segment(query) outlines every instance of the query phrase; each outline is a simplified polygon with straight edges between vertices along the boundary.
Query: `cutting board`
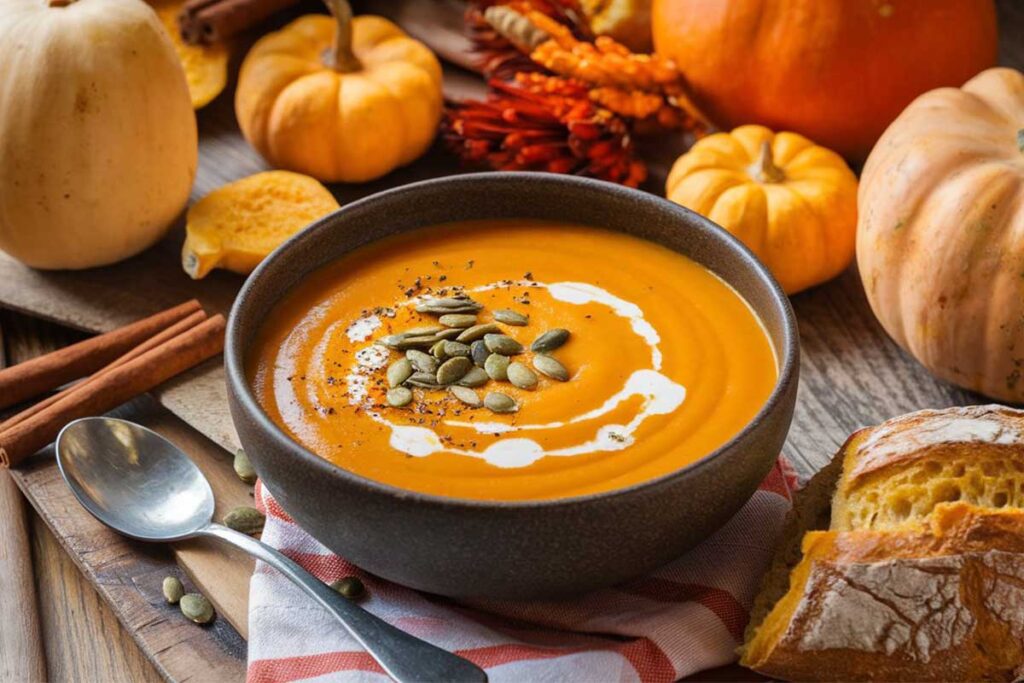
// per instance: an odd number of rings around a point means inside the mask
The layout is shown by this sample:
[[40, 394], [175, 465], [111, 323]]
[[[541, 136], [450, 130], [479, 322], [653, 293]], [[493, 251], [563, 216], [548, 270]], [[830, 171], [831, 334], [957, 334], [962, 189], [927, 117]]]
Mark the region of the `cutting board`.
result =
[[[16, 481], [86, 575], [93, 582], [158, 669], [168, 680], [239, 680], [244, 674], [247, 592], [251, 562], [231, 552], [198, 544], [161, 548], [134, 543], [109, 532], [81, 510], [60, 479], [50, 452], [44, 450], [15, 474]], [[784, 452], [805, 475], [817, 470], [852, 430], [910, 410], [975, 403], [983, 399], [936, 380], [890, 341], [872, 316], [853, 268], [835, 281], [792, 298], [802, 335], [801, 384], [795, 418]], [[166, 239], [140, 256], [111, 267], [78, 272], [35, 272], [0, 254], [0, 305], [90, 332], [105, 331], [188, 298], [198, 298], [208, 311], [227, 313], [243, 278], [219, 271], [196, 283], [183, 273], [178, 262], [183, 233], [180, 224]], [[119, 410], [121, 414], [148, 425], [184, 447], [211, 479], [218, 501], [218, 513], [251, 500], [250, 490], [231, 473], [229, 452], [238, 444], [227, 410], [222, 363], [216, 358]], [[446, 57], [445, 88], [450, 98], [483, 93], [482, 80], [456, 65], [470, 63], [459, 29], [461, 6], [454, 0], [390, 2], [379, 0], [362, 4], [395, 19]], [[268, 168], [241, 137], [234, 118], [230, 89], [199, 114], [200, 160], [192, 200], [230, 181]], [[163, 604], [159, 584], [165, 574], [178, 571], [212, 598], [220, 616], [212, 628], [198, 628], [181, 620], [175, 609]], [[341, 203], [408, 182], [462, 172], [449, 155], [437, 147], [419, 161], [376, 182], [358, 186], [331, 186]], [[1001, 63], [1024, 69], [1024, 2], [1000, 0]], [[682, 141], [645, 146], [656, 149], [648, 190], [657, 191]]]

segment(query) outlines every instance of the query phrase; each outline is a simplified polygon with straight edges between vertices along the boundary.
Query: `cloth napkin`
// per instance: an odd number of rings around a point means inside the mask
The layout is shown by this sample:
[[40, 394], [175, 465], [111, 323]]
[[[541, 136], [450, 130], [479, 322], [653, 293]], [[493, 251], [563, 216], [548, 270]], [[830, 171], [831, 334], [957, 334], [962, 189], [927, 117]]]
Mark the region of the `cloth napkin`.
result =
[[[568, 600], [535, 602], [481, 600], [457, 602], [405, 588], [370, 575], [328, 550], [297, 525], [260, 484], [256, 490], [257, 506], [268, 516], [262, 538], [327, 583], [349, 574], [361, 577], [369, 594], [361, 603], [365, 608], [399, 628], [467, 658], [486, 669], [491, 682], [562, 681], [585, 683], [620, 681], [667, 682], [733, 661], [748, 618], [748, 612], [798, 481], [782, 457], [754, 495], [729, 523], [688, 554], [640, 579]], [[288, 681], [346, 682], [387, 682], [385, 674], [333, 618], [274, 570], [258, 561], [250, 585], [248, 682], [257, 683]]]

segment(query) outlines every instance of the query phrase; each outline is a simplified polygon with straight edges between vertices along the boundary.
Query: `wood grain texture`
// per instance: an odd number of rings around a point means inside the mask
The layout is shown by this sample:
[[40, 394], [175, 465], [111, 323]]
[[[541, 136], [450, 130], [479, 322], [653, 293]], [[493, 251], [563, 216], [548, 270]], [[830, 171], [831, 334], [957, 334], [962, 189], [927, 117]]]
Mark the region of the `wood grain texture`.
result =
[[[3, 474], [16, 482], [37, 510], [32, 529], [35, 573], [49, 679], [57, 681], [119, 681], [188, 680], [242, 680], [245, 668], [245, 644], [233, 625], [246, 625], [248, 581], [254, 563], [236, 551], [147, 545], [129, 541], [106, 529], [83, 510], [60, 477], [50, 447], [33, 458], [29, 467]], [[117, 413], [154, 429], [184, 448], [208, 475], [218, 499], [218, 517], [232, 507], [250, 502], [249, 487], [233, 476], [229, 455], [150, 400], [143, 398], [121, 408]], [[13, 361], [23, 360], [77, 340], [83, 335], [29, 318], [7, 313], [0, 316]], [[171, 574], [182, 576], [188, 587], [211, 595], [220, 615], [211, 628], [199, 627], [182, 618], [177, 607], [166, 605], [161, 594], [161, 580]], [[0, 644], [7, 628], [0, 629]], [[9, 590], [5, 582], [0, 598]]]
[[[37, 683], [47, 680], [46, 669], [38, 612], [38, 605], [35, 588], [29, 530], [30, 519], [23, 496], [7, 472], [1, 472], [0, 477], [0, 570], [4, 587], [0, 592], [0, 613], [8, 615], [7, 627], [0, 629], [0, 667], [0, 681], [21, 681]], [[0, 323], [0, 368], [6, 367], [6, 355], [2, 323]]]

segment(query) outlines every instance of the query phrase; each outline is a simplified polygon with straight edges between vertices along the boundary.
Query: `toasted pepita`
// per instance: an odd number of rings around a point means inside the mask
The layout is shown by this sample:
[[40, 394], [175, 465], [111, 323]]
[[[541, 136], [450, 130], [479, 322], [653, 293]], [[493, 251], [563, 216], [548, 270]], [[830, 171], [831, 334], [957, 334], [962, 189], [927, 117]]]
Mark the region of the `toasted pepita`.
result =
[[536, 354], [533, 359], [533, 367], [546, 376], [559, 381], [567, 381], [570, 375], [567, 369], [556, 359], [550, 356], [543, 354]]
[[525, 365], [519, 362], [511, 362], [507, 368], [507, 376], [510, 383], [519, 388], [524, 389], [532, 389], [536, 387], [538, 380], [537, 375]]
[[556, 328], [548, 331], [540, 335], [531, 345], [531, 350], [536, 353], [544, 353], [549, 352], [558, 348], [565, 344], [570, 335], [568, 330], [560, 328]]
[[495, 413], [511, 413], [518, 411], [518, 405], [515, 400], [505, 394], [498, 392], [489, 392], [484, 399], [484, 406]]
[[485, 334], [484, 339], [487, 348], [493, 353], [498, 353], [506, 356], [519, 354], [524, 351], [524, 347], [516, 340], [504, 334]]
[[498, 309], [493, 312], [494, 319], [504, 324], [516, 326], [524, 326], [528, 324], [529, 316], [510, 309]]

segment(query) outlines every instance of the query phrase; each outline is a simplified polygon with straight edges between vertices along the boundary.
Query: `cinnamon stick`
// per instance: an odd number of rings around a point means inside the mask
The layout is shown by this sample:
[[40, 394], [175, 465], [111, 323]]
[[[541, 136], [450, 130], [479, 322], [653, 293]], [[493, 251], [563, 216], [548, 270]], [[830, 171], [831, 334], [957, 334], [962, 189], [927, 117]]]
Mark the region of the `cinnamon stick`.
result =
[[171, 339], [206, 320], [205, 311], [199, 310], [155, 335], [129, 351], [91, 376], [31, 406], [0, 423], [0, 434], [17, 424], [42, 411], [90, 382], [95, 382], [107, 373]]
[[113, 331], [90, 338], [43, 356], [0, 370], [0, 409], [13, 405], [95, 372], [163, 329], [202, 309], [197, 301], [192, 300], [130, 324]]
[[246, 30], [259, 24], [277, 12], [297, 4], [297, 0], [187, 0], [178, 16], [178, 26], [183, 40], [190, 44], [209, 44], [222, 42]]
[[0, 466], [13, 467], [54, 439], [60, 430], [69, 422], [82, 417], [105, 413], [128, 400], [155, 387], [174, 376], [221, 352], [224, 344], [225, 320], [223, 316], [216, 315], [152, 349], [80, 386], [46, 408], [0, 433]]

